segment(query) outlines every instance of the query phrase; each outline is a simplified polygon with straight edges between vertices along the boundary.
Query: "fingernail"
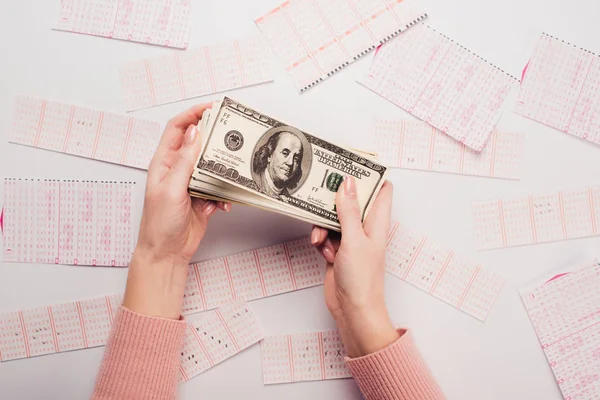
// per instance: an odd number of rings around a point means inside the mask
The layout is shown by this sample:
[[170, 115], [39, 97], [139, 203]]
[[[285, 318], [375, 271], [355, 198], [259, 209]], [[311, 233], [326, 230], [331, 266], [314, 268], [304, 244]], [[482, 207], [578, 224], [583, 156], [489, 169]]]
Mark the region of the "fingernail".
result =
[[314, 245], [318, 242], [319, 236], [318, 230], [314, 228], [311, 234], [311, 243]]
[[209, 202], [205, 204], [203, 208], [203, 212], [209, 216], [215, 211], [216, 207], [215, 203]]
[[349, 176], [344, 179], [344, 184], [345, 194], [349, 196], [355, 196], [356, 192], [356, 187], [355, 182], [353, 177]]
[[225, 203], [224, 206], [226, 212], [230, 212], [232, 207], [230, 203]]
[[195, 125], [190, 125], [187, 130], [185, 134], [184, 139], [185, 144], [189, 144], [188, 145], [193, 143], [195, 139], [197, 134], [197, 130]]
[[327, 247], [324, 247], [323, 250], [323, 254], [327, 261], [331, 263], [333, 263], [335, 259], [335, 257], [331, 249]]

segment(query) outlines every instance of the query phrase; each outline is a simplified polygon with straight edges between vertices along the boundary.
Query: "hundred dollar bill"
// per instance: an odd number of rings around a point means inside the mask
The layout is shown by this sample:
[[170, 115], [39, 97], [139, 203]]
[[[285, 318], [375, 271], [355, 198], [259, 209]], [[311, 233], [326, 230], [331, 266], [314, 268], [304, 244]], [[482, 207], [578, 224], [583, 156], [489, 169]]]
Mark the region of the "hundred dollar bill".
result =
[[202, 124], [205, 137], [202, 151], [190, 183], [190, 192], [195, 195], [206, 195], [215, 198], [235, 198], [242, 202], [279, 212], [336, 230], [340, 229], [335, 206], [335, 194], [346, 176], [353, 176], [356, 181], [358, 202], [363, 220], [385, 180], [387, 168], [372, 158], [324, 140], [270, 117], [225, 96], [222, 101], [214, 105], [209, 116]]

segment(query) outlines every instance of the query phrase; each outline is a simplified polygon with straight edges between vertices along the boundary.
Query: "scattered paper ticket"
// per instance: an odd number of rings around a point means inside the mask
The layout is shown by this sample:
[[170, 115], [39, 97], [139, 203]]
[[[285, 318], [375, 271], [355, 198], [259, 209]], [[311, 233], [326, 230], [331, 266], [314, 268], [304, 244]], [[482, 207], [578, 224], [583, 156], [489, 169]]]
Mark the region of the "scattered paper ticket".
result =
[[577, 270], [557, 274], [543, 283], [521, 291], [522, 299], [545, 354], [564, 398], [574, 400], [595, 399], [600, 397], [600, 290], [600, 264], [594, 261], [593, 265]]
[[102, 111], [31, 97], [19, 96], [16, 100], [12, 134], [10, 142], [117, 164], [143, 169], [147, 169], [162, 133], [160, 123]]
[[425, 236], [401, 228], [397, 221], [393, 226], [389, 240], [386, 258], [388, 272], [441, 300], [478, 319], [484, 321], [503, 286], [505, 280], [498, 275], [473, 262], [464, 259]]
[[600, 56], [589, 51], [570, 44], [547, 34], [543, 34], [537, 45], [533, 56], [523, 71], [523, 77], [515, 111], [521, 115], [593, 143], [600, 144], [600, 99], [597, 94], [600, 90]]
[[191, 24], [192, 0], [170, 0], [166, 1], [148, 0], [61, 0], [60, 17], [54, 29], [64, 31], [144, 43], [177, 48], [187, 48], [191, 30]]
[[123, 295], [107, 296], [60, 304], [0, 314], [0, 361], [7, 361], [75, 350], [83, 349], [105, 345], [116, 313], [122, 302]]
[[472, 207], [480, 250], [518, 246], [586, 237], [600, 235], [600, 186], [576, 191], [563, 191], [542, 195], [533, 195], [517, 199], [499, 200], [474, 203]]
[[381, 119], [376, 121], [373, 129], [374, 149], [380, 161], [390, 167], [487, 177], [511, 179], [520, 179], [524, 146], [524, 134], [495, 130], [481, 152], [477, 152], [444, 134], [437, 129], [422, 121], [392, 120]]
[[255, 21], [258, 26], [301, 92], [319, 83], [417, 23], [427, 17], [420, 0], [288, 0]]
[[363, 220], [386, 179], [387, 168], [369, 156], [335, 145], [262, 113], [225, 96], [220, 102], [213, 104], [212, 108], [204, 112], [203, 121], [199, 126], [202, 137], [206, 137], [197, 165], [190, 180], [189, 189], [192, 196], [210, 199], [239, 202], [276, 212], [327, 228], [338, 231], [340, 227], [335, 208], [335, 196], [339, 187], [346, 176], [355, 177], [358, 202]]
[[502, 114], [509, 96], [517, 87], [518, 81], [500, 69], [425, 24], [419, 24], [380, 48], [376, 55], [371, 69], [361, 82], [366, 87], [382, 97], [478, 152], [482, 151]]
[[[103, 346], [107, 343], [112, 325], [122, 301], [122, 295], [113, 295], [0, 314], [0, 361], [8, 361], [89, 348]], [[180, 357], [179, 376], [180, 382], [186, 381], [259, 342], [264, 336], [258, 322], [245, 302], [239, 300], [225, 305], [218, 309], [201, 314], [199, 318], [188, 324]]]
[[325, 331], [323, 332], [299, 333], [290, 335], [270, 336], [265, 337], [261, 344], [263, 375], [263, 381], [266, 385], [271, 384], [290, 383], [304, 381], [311, 381], [350, 378], [351, 374], [345, 363], [346, 354], [339, 332], [335, 331]]
[[237, 354], [262, 340], [264, 336], [262, 329], [246, 303], [240, 300], [224, 305], [216, 310], [201, 314], [200, 318], [188, 324], [180, 359], [179, 378], [181, 382], [186, 381], [198, 375], [219, 363]]
[[135, 243], [132, 213], [132, 194], [135, 183], [124, 182], [32, 179], [6, 178], [4, 182], [3, 234], [4, 240], [4, 260], [8, 262], [17, 262], [124, 267], [128, 266], [132, 256]]
[[183, 303], [183, 315], [215, 308], [236, 299], [253, 300], [315, 286], [323, 284], [325, 273], [324, 259], [306, 238], [205, 261], [190, 265]]
[[164, 56], [143, 60], [126, 65], [120, 68], [121, 83], [124, 93], [127, 110], [131, 111], [202, 96], [272, 81], [274, 77], [271, 68], [271, 54], [264, 40], [260, 37], [256, 36], [189, 50], [182, 52], [177, 52]]

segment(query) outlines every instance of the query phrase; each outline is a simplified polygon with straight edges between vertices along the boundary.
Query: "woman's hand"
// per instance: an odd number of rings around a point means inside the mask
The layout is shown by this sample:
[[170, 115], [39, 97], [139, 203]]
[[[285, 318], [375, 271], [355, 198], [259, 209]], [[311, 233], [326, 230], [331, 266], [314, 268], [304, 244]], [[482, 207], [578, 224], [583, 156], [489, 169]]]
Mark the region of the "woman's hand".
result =
[[176, 319], [180, 317], [184, 290], [187, 278], [188, 265], [205, 233], [209, 219], [219, 207], [228, 212], [232, 206], [228, 203], [217, 203], [200, 199], [192, 199], [188, 193], [188, 183], [201, 149], [202, 141], [197, 132], [196, 126], [208, 105], [199, 105], [188, 110], [172, 119], [168, 124], [149, 167], [144, 206], [138, 242], [130, 267], [123, 306], [141, 314]]
[[393, 188], [391, 183], [385, 182], [363, 225], [358, 204], [354, 178], [349, 177], [344, 180], [337, 193], [336, 204], [342, 232], [341, 239], [322, 228], [314, 227], [310, 241], [317, 246], [327, 261], [327, 269], [325, 277], [325, 294], [327, 306], [338, 326], [345, 346], [350, 357], [359, 357], [381, 350], [396, 341], [400, 336], [391, 323], [385, 302], [384, 291], [385, 257], [390, 227]]

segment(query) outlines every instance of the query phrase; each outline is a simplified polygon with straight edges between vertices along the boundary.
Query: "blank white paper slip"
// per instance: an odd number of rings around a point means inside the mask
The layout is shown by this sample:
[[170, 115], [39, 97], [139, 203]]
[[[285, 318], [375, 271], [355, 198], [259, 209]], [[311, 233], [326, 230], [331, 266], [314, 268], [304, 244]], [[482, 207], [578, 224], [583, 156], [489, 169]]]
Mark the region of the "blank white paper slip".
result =
[[301, 92], [321, 82], [374, 49], [425, 18], [426, 14], [420, 0], [288, 0], [255, 21], [258, 26]]
[[522, 299], [559, 387], [565, 399], [579, 400], [596, 399], [600, 397], [600, 265], [596, 262], [582, 269], [558, 274], [532, 288], [521, 291]]
[[338, 331], [325, 331], [323, 332], [299, 333], [287, 335], [267, 336], [261, 343], [261, 348], [263, 375], [263, 384], [274, 384], [347, 378], [351, 378], [351, 374], [345, 363], [346, 354], [342, 340]]
[[4, 248], [4, 261], [15, 262], [124, 267], [129, 265], [135, 244], [132, 211], [133, 182], [121, 182], [7, 178], [4, 182], [4, 198], [3, 219], [0, 224], [3, 230]]
[[191, 24], [192, 0], [60, 0], [60, 17], [54, 29], [64, 31], [170, 47], [181, 48], [187, 48], [191, 30]]
[[600, 219], [600, 187], [571, 191], [564, 191], [542, 195], [533, 195], [521, 198], [473, 203], [472, 207], [480, 250], [509, 247], [580, 238], [599, 235]]
[[49, 150], [141, 169], [147, 169], [161, 136], [161, 124], [157, 122], [47, 100], [23, 96], [16, 98], [12, 135], [9, 140], [13, 143]]
[[359, 82], [372, 91], [476, 151], [482, 151], [501, 116], [511, 92], [517, 88], [518, 80], [427, 25], [419, 24], [378, 49], [369, 73]]
[[521, 115], [593, 143], [600, 144], [600, 80], [600, 56], [591, 52], [546, 34], [543, 34], [537, 45], [534, 54], [524, 70], [521, 86], [515, 111]]
[[468, 314], [482, 321], [486, 318], [504, 284], [504, 279], [498, 275], [471, 261], [466, 260], [427, 237], [401, 228], [397, 221], [393, 226], [390, 236], [386, 256], [387, 272]]
[[179, 382], [186, 381], [196, 376], [262, 340], [264, 336], [262, 329], [250, 309], [247, 303], [238, 300], [221, 306], [219, 309], [201, 314], [199, 318], [188, 324], [180, 355]]
[[481, 152], [477, 152], [444, 134], [437, 129], [422, 121], [392, 120], [381, 120], [376, 121], [373, 128], [374, 150], [381, 162], [391, 167], [496, 178], [515, 179], [520, 179], [521, 175], [524, 143], [524, 134], [495, 130]]
[[120, 70], [121, 83], [124, 93], [127, 111], [131, 111], [174, 102], [267, 82], [274, 80], [271, 65], [271, 54], [264, 40], [259, 35], [204, 47], [189, 49], [184, 52], [174, 52], [165, 56], [142, 60], [122, 66]]

